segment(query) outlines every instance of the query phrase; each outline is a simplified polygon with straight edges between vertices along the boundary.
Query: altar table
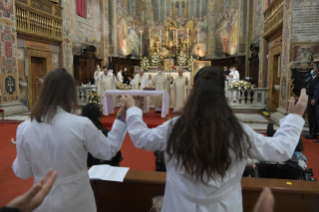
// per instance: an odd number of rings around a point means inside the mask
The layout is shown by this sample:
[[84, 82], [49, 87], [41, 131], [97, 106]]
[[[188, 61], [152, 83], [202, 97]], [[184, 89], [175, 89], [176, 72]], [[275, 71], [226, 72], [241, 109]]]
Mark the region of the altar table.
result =
[[138, 96], [162, 96], [162, 105], [161, 118], [165, 118], [168, 113], [169, 115], [169, 96], [167, 91], [166, 90], [162, 91], [153, 91], [135, 90], [109, 90], [105, 91], [104, 96], [103, 103], [104, 101], [103, 108], [103, 113], [106, 117], [110, 114], [114, 114], [114, 105], [113, 96], [127, 95]]

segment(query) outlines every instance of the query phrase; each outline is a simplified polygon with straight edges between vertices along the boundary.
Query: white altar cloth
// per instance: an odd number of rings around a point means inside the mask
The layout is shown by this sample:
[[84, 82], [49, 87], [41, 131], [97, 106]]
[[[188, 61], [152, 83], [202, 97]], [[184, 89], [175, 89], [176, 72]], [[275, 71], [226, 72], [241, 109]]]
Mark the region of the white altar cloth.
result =
[[103, 108], [103, 113], [106, 117], [110, 114], [114, 114], [114, 106], [113, 95], [114, 95], [118, 96], [128, 94], [126, 95], [139, 96], [162, 96], [162, 105], [161, 118], [165, 118], [168, 113], [169, 115], [169, 96], [167, 91], [166, 90], [162, 91], [153, 91], [135, 90], [109, 90], [105, 91], [104, 96], [103, 103], [104, 101]]

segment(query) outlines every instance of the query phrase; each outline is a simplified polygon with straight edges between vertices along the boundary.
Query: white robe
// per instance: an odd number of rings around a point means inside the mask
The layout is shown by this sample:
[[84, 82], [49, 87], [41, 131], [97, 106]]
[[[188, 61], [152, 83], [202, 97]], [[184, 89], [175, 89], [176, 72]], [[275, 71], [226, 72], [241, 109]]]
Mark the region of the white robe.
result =
[[[147, 77], [144, 73], [142, 77], [141, 78], [140, 74], [136, 74], [133, 80], [131, 80], [130, 84], [132, 85], [132, 89], [135, 90], [143, 90], [146, 86], [147, 88], [148, 82], [148, 75]], [[147, 95], [147, 97], [143, 97], [143, 105], [144, 106], [140, 107], [143, 111], [143, 113], [145, 113], [149, 112], [149, 109], [150, 99]]]
[[[187, 212], [206, 212], [210, 211], [227, 212], [234, 211], [239, 212], [243, 211], [242, 204], [241, 180], [248, 156], [245, 150], [243, 160], [236, 160], [234, 154], [230, 149], [230, 155], [233, 162], [227, 171], [223, 181], [219, 175], [215, 176], [215, 180], [211, 178], [208, 179], [208, 186], [188, 174], [184, 170], [176, 169], [175, 159], [167, 161], [168, 156], [165, 152], [167, 173], [165, 191], [162, 212], [180, 211]], [[251, 144], [250, 156], [259, 160], [277, 162], [282, 162], [291, 158], [298, 143], [304, 123], [304, 119], [299, 115], [295, 114], [290, 114], [281, 120], [280, 127], [276, 132], [274, 137], [267, 137], [256, 132], [247, 125], [242, 123], [243, 130], [247, 133]], [[127, 110], [127, 127], [132, 141], [137, 148], [145, 149], [148, 151], [154, 151], [156, 150], [165, 151], [168, 138], [175, 122], [179, 117], [174, 118], [153, 129], [148, 129], [147, 125], [143, 122], [141, 110], [136, 107], [133, 107]]]
[[117, 74], [117, 80], [122, 83], [123, 83], [123, 77], [121, 72], [120, 70]]
[[47, 212], [51, 211], [58, 212], [72, 211], [83, 212], [96, 212], [96, 205], [87, 170], [87, 157], [89, 152], [95, 157], [104, 160], [110, 160], [120, 149], [126, 133], [126, 124], [116, 119], [112, 128], [107, 137], [93, 125], [92, 121], [87, 118], [65, 112], [62, 108], [58, 107], [56, 115], [51, 124], [39, 123], [34, 120], [31, 123], [30, 119], [25, 121], [18, 126], [17, 133], [17, 142], [16, 146], [17, 152], [17, 157], [14, 162], [12, 167], [16, 176], [23, 179], [27, 179], [34, 176], [34, 184], [38, 183], [40, 179], [45, 178], [47, 171], [51, 168], [58, 171], [58, 176], [51, 190], [42, 203], [34, 212]]
[[[113, 77], [109, 76], [110, 75], [106, 76], [103, 73], [102, 77], [103, 76], [101, 80], [101, 84], [100, 88], [101, 87], [100, 99], [102, 106], [104, 103], [104, 92], [108, 90], [115, 90], [116, 88], [116, 87]], [[117, 101], [116, 100], [115, 96], [113, 96], [114, 105], [116, 106]]]
[[94, 74], [94, 78], [97, 91], [97, 95], [99, 95], [100, 97], [101, 90], [100, 86], [101, 74], [103, 74], [103, 72], [99, 71], [99, 74], [98, 71], [95, 71]]
[[[230, 70], [232, 71], [228, 74], [233, 76], [233, 78], [228, 78], [229, 83], [233, 83], [239, 81], [240, 77], [239, 72], [237, 70], [233, 71], [235, 70]], [[228, 92], [228, 96], [230, 101], [231, 99], [232, 96], [233, 98], [233, 100], [236, 101], [237, 93], [237, 91], [235, 90], [231, 91], [233, 92], [229, 91]]]
[[181, 110], [184, 106], [187, 96], [187, 90], [188, 86], [186, 84], [186, 77], [182, 76], [178, 76], [174, 81], [172, 85], [172, 92], [170, 92], [174, 95], [172, 95], [174, 111], [181, 111]]
[[[148, 86], [155, 86], [156, 90], [159, 91], [166, 90], [169, 94], [169, 85], [168, 87], [169, 82], [167, 79], [167, 75], [162, 72], [156, 74], [152, 79], [148, 81]], [[153, 101], [155, 106], [155, 110], [157, 111], [161, 111], [162, 107], [162, 97], [155, 97]]]

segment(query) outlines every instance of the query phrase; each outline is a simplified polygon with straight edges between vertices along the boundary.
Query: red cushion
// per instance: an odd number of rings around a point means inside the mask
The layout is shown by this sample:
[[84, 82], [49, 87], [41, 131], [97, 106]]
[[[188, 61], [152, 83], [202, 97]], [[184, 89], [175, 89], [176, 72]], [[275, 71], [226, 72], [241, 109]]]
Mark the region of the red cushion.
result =
[[5, 111], [2, 109], [0, 109], [0, 113], [3, 113]]

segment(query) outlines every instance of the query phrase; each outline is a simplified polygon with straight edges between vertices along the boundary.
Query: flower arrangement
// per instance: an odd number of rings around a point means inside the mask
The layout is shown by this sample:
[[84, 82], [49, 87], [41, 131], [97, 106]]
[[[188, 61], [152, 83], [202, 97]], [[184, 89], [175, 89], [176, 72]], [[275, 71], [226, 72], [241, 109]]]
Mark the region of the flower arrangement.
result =
[[119, 90], [128, 90], [132, 89], [131, 85], [123, 84], [121, 83], [123, 82], [117, 81], [116, 82], [116, 88]]
[[182, 50], [177, 58], [177, 63], [179, 66], [183, 66], [186, 65], [187, 61], [186, 59], [186, 55]]
[[160, 61], [159, 59], [159, 55], [155, 52], [151, 57], [151, 65], [154, 66], [158, 66]]
[[187, 67], [188, 71], [192, 71], [192, 62], [197, 60], [192, 56], [191, 55], [187, 62]]
[[145, 57], [144, 57], [141, 62], [141, 66], [144, 71], [148, 71], [150, 64], [149, 63], [149, 59]]
[[88, 98], [87, 103], [94, 103], [98, 105], [100, 105], [100, 98], [97, 94], [97, 93], [96, 89], [92, 89], [92, 90], [89, 94]]
[[256, 86], [250, 83], [251, 82], [244, 81], [240, 80], [242, 81], [237, 81], [233, 83], [230, 83], [228, 87], [229, 89], [236, 90], [243, 90], [252, 89]]

